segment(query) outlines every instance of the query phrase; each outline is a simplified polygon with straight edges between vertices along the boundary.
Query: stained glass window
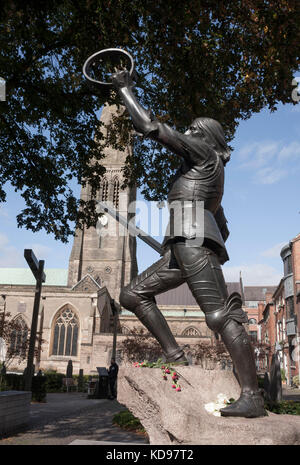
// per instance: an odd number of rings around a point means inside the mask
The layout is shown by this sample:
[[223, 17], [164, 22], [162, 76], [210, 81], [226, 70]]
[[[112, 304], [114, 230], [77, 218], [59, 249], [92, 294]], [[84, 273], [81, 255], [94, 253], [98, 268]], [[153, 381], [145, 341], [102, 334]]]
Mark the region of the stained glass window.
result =
[[13, 331], [12, 331], [10, 343], [10, 352], [14, 354], [19, 354], [17, 355], [25, 356], [26, 352], [26, 343], [28, 336], [28, 328], [22, 316], [18, 316], [14, 321], [15, 325], [15, 327]]
[[73, 356], [77, 356], [78, 334], [79, 323], [78, 318], [72, 310], [68, 308], [64, 308], [58, 315], [55, 322], [54, 330], [53, 334], [52, 355]]
[[108, 181], [105, 177], [102, 182], [102, 196], [101, 200], [103, 201], [107, 201], [108, 199]]
[[113, 196], [113, 203], [115, 208], [118, 209], [119, 207], [119, 190], [120, 188], [119, 183], [119, 179], [117, 178], [116, 177], [114, 181]]
[[188, 327], [190, 328], [185, 329], [183, 333], [184, 336], [200, 336], [200, 334], [198, 330], [197, 329], [193, 327]]

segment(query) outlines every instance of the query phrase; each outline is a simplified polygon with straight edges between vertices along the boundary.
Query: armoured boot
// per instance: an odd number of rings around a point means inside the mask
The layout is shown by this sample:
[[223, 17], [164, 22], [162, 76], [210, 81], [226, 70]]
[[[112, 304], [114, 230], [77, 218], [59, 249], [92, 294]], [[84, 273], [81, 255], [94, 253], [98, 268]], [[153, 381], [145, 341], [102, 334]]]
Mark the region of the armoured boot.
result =
[[221, 332], [221, 336], [226, 347], [232, 358], [241, 388], [241, 394], [239, 399], [235, 402], [220, 410], [222, 416], [241, 417], [251, 418], [265, 416], [266, 412], [264, 408], [264, 399], [258, 388], [254, 354], [249, 337], [242, 324], [230, 319], [229, 321]]
[[184, 353], [183, 349], [179, 347], [164, 317], [157, 307], [154, 301], [152, 302], [147, 301], [135, 308], [135, 314], [143, 324], [157, 340], [161, 346], [167, 362], [179, 362], [185, 365], [189, 365]]

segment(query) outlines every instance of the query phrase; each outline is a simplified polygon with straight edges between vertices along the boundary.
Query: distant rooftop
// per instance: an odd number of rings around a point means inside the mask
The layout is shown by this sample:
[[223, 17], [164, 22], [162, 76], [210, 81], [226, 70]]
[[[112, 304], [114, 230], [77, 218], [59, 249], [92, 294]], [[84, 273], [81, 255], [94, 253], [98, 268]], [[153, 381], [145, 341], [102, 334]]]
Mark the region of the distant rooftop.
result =
[[[176, 288], [168, 291], [156, 296], [157, 305], [165, 305], [198, 306], [187, 284], [185, 283]], [[28, 268], [0, 268], [0, 285], [35, 285], [35, 279], [30, 269]], [[276, 286], [243, 286], [245, 301], [266, 301], [265, 297], [266, 293], [274, 293], [276, 289]], [[68, 269], [58, 269], [54, 268], [45, 270], [46, 277], [46, 281], [44, 284], [48, 286], [67, 286], [68, 276]], [[241, 293], [241, 282], [228, 282], [226, 283], [229, 295], [234, 292]]]
[[[34, 285], [36, 282], [31, 270], [28, 268], [0, 268], [0, 284], [13, 285]], [[68, 274], [68, 269], [58, 269], [54, 268], [52, 269], [45, 269], [46, 281], [43, 285], [54, 286], [67, 286]]]
[[[158, 305], [175, 305], [198, 306], [187, 284], [185, 283], [174, 289], [165, 292], [155, 297]], [[266, 293], [270, 293], [273, 294], [277, 286], [243, 286], [244, 295], [246, 301], [266, 301]], [[233, 292], [237, 292], [242, 295], [241, 282], [226, 282], [227, 289], [230, 296]]]
[[[183, 282], [183, 284], [174, 289], [165, 292], [155, 297], [158, 305], [177, 305], [196, 306], [198, 305], [191, 292], [187, 284]], [[229, 282], [226, 283], [229, 295], [234, 292], [237, 292], [241, 294], [241, 287], [239, 282]]]
[[248, 301], [265, 301], [266, 299], [266, 294], [269, 293], [273, 294], [278, 286], [244, 286], [244, 290], [245, 300]]
[[158, 305], [176, 305], [197, 306], [197, 303], [194, 298], [187, 284], [183, 282], [183, 284], [174, 289], [168, 291], [158, 295], [155, 298]]

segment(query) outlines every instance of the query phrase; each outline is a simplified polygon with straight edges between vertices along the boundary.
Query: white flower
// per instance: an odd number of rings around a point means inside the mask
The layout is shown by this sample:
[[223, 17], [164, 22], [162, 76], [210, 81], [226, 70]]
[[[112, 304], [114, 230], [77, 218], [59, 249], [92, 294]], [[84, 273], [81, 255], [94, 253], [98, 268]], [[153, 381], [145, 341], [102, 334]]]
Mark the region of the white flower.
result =
[[227, 404], [229, 401], [226, 395], [225, 395], [221, 393], [219, 395], [218, 393], [217, 399], [218, 403]]
[[220, 409], [222, 408], [229, 403], [227, 396], [221, 393], [217, 395], [217, 401], [215, 402], [211, 402], [204, 405], [204, 406], [207, 411], [215, 416], [216, 416], [220, 417], [221, 415]]
[[210, 403], [205, 404], [205, 406], [204, 406], [206, 410], [210, 413], [213, 413], [215, 410], [215, 404], [214, 402], [210, 402]]

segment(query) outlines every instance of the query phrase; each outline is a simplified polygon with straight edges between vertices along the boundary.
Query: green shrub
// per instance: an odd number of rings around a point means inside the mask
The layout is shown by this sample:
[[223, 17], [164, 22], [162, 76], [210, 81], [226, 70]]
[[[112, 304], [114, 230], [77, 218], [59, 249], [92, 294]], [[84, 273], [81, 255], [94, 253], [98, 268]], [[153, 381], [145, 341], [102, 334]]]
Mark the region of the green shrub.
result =
[[24, 390], [25, 380], [23, 375], [22, 374], [18, 374], [10, 373], [5, 375], [5, 378], [6, 390], [15, 390], [20, 391]]
[[278, 414], [279, 414], [300, 415], [300, 402], [290, 401], [283, 401], [276, 404], [272, 404], [268, 403], [265, 404], [265, 408], [273, 413]]
[[295, 377], [294, 375], [292, 382], [293, 380], [293, 385], [297, 386], [298, 388], [299, 386], [299, 377], [297, 374]]
[[286, 381], [286, 377], [285, 370], [283, 369], [281, 369], [281, 377], [282, 381]]
[[73, 375], [73, 379], [77, 381], [78, 383], [78, 391], [81, 392], [87, 392], [87, 386], [90, 375], [84, 375], [81, 377], [78, 376], [80, 375]]
[[63, 387], [63, 378], [65, 378], [65, 374], [59, 373], [55, 371], [49, 370], [44, 371], [44, 373], [46, 380], [46, 392], [50, 393], [57, 392], [61, 392]]
[[124, 410], [114, 415], [113, 420], [113, 424], [115, 424], [127, 430], [142, 432], [146, 432], [139, 420], [128, 410]]

